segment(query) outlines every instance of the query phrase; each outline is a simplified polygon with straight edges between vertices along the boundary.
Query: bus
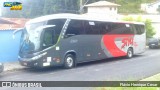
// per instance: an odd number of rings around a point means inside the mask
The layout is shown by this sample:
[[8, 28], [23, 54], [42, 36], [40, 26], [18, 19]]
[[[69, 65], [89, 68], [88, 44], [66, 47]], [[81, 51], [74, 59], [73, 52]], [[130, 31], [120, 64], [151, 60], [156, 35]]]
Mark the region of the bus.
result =
[[144, 52], [145, 52], [146, 42], [146, 32], [144, 26], [146, 26], [142, 23], [136, 22], [128, 22], [112, 20], [108, 20], [103, 18], [101, 19], [99, 18], [87, 17], [84, 15], [68, 14], [55, 14], [51, 15], [48, 15], [36, 18], [31, 20], [27, 22], [23, 31], [22, 32], [20, 43], [20, 47], [18, 59], [21, 65], [29, 67], [39, 67], [37, 68], [52, 66], [63, 66], [66, 68], [71, 68], [75, 66], [79, 63], [88, 62], [98, 60], [104, 60], [108, 58], [126, 56], [127, 58], [131, 58], [136, 54], [140, 54]]

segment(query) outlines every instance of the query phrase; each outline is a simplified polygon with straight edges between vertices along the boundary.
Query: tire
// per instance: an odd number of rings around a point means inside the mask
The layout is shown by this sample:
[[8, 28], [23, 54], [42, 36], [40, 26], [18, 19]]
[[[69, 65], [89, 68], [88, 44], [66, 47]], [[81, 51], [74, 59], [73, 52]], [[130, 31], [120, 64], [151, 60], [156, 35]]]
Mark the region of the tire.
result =
[[133, 49], [131, 48], [130, 47], [127, 51], [127, 56], [125, 57], [129, 58], [132, 58], [133, 56]]
[[65, 57], [64, 64], [64, 68], [69, 69], [73, 68], [74, 66], [75, 60], [75, 56], [74, 56], [71, 54], [67, 54]]

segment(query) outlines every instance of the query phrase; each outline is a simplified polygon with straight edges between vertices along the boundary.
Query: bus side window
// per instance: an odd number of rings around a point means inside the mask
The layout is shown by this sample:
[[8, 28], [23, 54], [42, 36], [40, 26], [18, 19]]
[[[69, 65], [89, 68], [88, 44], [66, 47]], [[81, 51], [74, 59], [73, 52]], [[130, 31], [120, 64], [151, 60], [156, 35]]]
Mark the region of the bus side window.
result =
[[54, 44], [53, 35], [53, 30], [50, 28], [49, 28], [44, 31], [43, 44], [43, 48], [46, 48], [52, 46]]
[[133, 29], [132, 28], [131, 24], [125, 24], [126, 28], [124, 32], [124, 34], [134, 34], [135, 33]]
[[55, 25], [55, 27], [51, 29], [55, 31], [53, 33], [54, 39], [53, 37], [54, 41], [53, 39], [54, 43], [55, 44], [56, 44], [60, 35], [62, 29], [66, 20], [67, 19], [52, 19], [54, 20], [49, 20], [47, 23], [47, 25]]
[[104, 35], [102, 34], [108, 34], [106, 33], [110, 32], [111, 28], [111, 24], [106, 22], [103, 22], [98, 26], [102, 28], [100, 30], [100, 34]]
[[145, 31], [144, 26], [142, 25], [135, 25], [135, 26], [137, 33], [136, 34], [140, 35], [144, 33]]
[[131, 28], [135, 35], [136, 34], [138, 33], [136, 29], [135, 24], [131, 24]]
[[144, 25], [140, 25], [141, 27], [141, 33], [143, 34], [145, 32], [145, 28]]
[[85, 34], [92, 35], [96, 35], [100, 34], [100, 27], [99, 26], [100, 22], [96, 21], [85, 21]]
[[84, 29], [82, 23], [84, 22], [80, 20], [71, 20], [66, 31], [65, 37], [70, 37], [71, 36], [84, 34]]
[[112, 23], [111, 31], [107, 34], [134, 34], [134, 31], [131, 30], [131, 28], [130, 24], [122, 23]]
[[124, 32], [125, 26], [124, 24], [118, 23], [112, 23], [111, 31], [107, 33], [110, 34], [122, 34]]

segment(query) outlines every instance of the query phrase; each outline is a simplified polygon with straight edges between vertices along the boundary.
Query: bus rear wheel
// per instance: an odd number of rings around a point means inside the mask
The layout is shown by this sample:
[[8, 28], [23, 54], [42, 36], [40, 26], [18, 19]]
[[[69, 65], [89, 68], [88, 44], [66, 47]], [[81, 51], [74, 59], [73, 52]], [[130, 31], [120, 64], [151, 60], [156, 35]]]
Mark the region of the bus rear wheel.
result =
[[65, 58], [64, 64], [64, 68], [69, 69], [74, 67], [75, 57], [71, 54], [67, 54]]
[[128, 48], [127, 52], [127, 56], [125, 57], [129, 58], [132, 58], [133, 56], [133, 49], [132, 48]]

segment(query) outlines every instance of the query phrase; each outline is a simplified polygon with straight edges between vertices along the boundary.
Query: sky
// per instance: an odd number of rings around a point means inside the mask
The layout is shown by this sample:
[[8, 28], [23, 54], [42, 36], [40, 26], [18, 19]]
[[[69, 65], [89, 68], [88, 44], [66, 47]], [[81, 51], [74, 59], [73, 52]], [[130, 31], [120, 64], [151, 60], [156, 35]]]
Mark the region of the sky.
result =
[[7, 0], [0, 0], [0, 17], [2, 14], [3, 3]]

